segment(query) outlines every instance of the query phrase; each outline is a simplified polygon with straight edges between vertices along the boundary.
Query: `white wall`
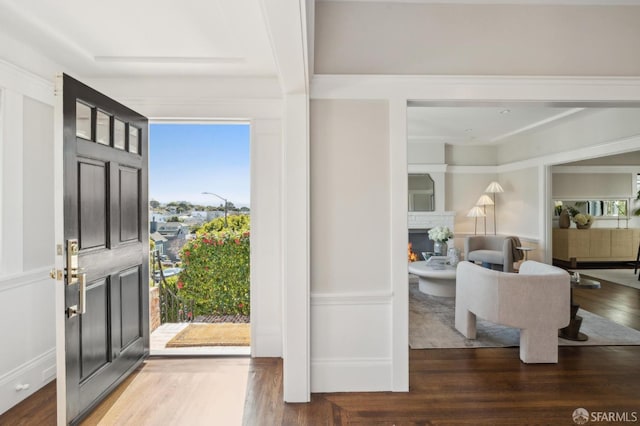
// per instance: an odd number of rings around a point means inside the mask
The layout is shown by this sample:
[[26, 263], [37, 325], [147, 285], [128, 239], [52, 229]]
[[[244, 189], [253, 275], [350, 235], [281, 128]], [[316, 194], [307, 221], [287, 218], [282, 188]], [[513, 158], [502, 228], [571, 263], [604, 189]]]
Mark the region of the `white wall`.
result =
[[[446, 210], [456, 212], [455, 223], [456, 234], [458, 234], [455, 243], [457, 247], [462, 248], [462, 241], [457, 241], [462, 239], [465, 235], [474, 233], [474, 218], [466, 216], [483, 194], [490, 182], [498, 179], [497, 173], [447, 173], [446, 180], [446, 195], [447, 201]], [[486, 234], [494, 234], [493, 223], [493, 206], [487, 206], [486, 227], [487, 225]], [[484, 218], [478, 218], [477, 233], [484, 234]]]
[[640, 6], [601, 7], [593, 6], [429, 4], [421, 2], [392, 3], [376, 2], [339, 2], [323, 1], [316, 4], [315, 73], [322, 74], [480, 75], [511, 75], [640, 76], [640, 58], [636, 53], [640, 48]]
[[51, 214], [53, 186], [53, 162], [51, 157], [53, 148], [53, 86], [48, 82], [28, 74], [9, 64], [0, 61], [0, 195], [0, 325], [0, 414], [55, 378], [54, 286], [47, 273], [54, 264], [53, 218]]
[[498, 147], [494, 145], [446, 145], [446, 162], [448, 165], [459, 166], [469, 165], [480, 166], [494, 166], [498, 164], [497, 153]]
[[389, 390], [391, 386], [391, 330], [390, 235], [389, 231], [390, 223], [389, 107], [386, 101], [319, 100], [311, 102], [311, 300], [311, 383], [313, 392], [371, 390]]
[[633, 177], [631, 173], [553, 173], [553, 178], [552, 195], [554, 199], [564, 200], [595, 199], [623, 199], [631, 197], [635, 191], [632, 191], [631, 183]]
[[497, 226], [499, 234], [514, 235], [520, 237], [523, 242], [529, 240], [537, 241], [540, 237], [539, 232], [543, 218], [539, 212], [539, 200], [541, 189], [539, 183], [539, 168], [533, 167], [507, 172], [499, 173], [498, 180], [505, 192], [495, 194], [497, 206]]
[[409, 164], [426, 164], [430, 165], [439, 164], [445, 164], [445, 152], [446, 144], [442, 143], [413, 141], [409, 141], [407, 145], [407, 155]]

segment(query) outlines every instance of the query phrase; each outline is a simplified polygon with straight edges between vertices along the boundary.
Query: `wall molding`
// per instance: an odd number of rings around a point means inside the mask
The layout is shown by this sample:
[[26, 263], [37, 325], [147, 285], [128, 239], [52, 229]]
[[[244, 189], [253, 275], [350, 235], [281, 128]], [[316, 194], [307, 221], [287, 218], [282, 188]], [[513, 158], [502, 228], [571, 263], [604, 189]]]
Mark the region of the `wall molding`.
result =
[[311, 392], [330, 392], [387, 391], [391, 389], [392, 377], [392, 359], [384, 357], [378, 358], [327, 358], [311, 360]]
[[504, 101], [533, 102], [550, 101], [567, 106], [585, 107], [592, 106], [640, 106], [640, 77], [585, 77], [487, 76], [401, 75], [347, 75], [315, 74], [311, 82], [311, 99], [399, 99], [414, 100], [435, 106], [478, 105], [482, 103]]
[[[54, 365], [55, 363], [56, 350], [55, 347], [48, 350], [37, 356], [8, 372], [0, 376], [0, 386], [4, 386], [10, 381], [14, 380], [20, 376], [23, 372], [32, 368], [40, 363], [44, 360], [50, 359], [52, 360], [51, 364]], [[55, 377], [49, 377], [49, 379], [53, 379]]]
[[[56, 352], [55, 346], [10, 371], [0, 376], [0, 414], [4, 412], [16, 404], [34, 393], [55, 378]], [[15, 390], [17, 385], [28, 385], [28, 388], [20, 391]]]
[[339, 293], [324, 293], [312, 292], [310, 296], [312, 306], [331, 305], [387, 305], [391, 303], [393, 298], [393, 292], [382, 291], [380, 292], [361, 292]]
[[413, 164], [409, 163], [407, 167], [409, 173], [444, 173], [448, 171], [449, 166], [446, 164]]
[[558, 166], [552, 167], [552, 173], [554, 174], [558, 173], [567, 174], [615, 174], [640, 173], [640, 165], [636, 166], [618, 166], [614, 165], [608, 166]]
[[448, 173], [453, 174], [498, 174], [498, 166], [476, 166], [454, 165], [450, 165], [447, 170]]
[[583, 148], [535, 157], [525, 160], [511, 162], [493, 166], [479, 166], [449, 165], [446, 173], [457, 174], [498, 174], [511, 172], [548, 165], [553, 166], [552, 173], [607, 173], [636, 173], [640, 167], [628, 166], [555, 166], [570, 162], [585, 160], [600, 157], [626, 153], [640, 150], [640, 134], [629, 137], [605, 141], [597, 145]]
[[41, 268], [21, 273], [8, 275], [6, 276], [0, 277], [0, 293], [6, 291], [20, 287], [29, 285], [43, 281], [47, 281], [51, 280], [49, 273], [53, 266], [53, 265]]
[[54, 85], [53, 81], [47, 80], [27, 70], [0, 59], [0, 87], [17, 92], [23, 95], [37, 100], [51, 106], [54, 106]]

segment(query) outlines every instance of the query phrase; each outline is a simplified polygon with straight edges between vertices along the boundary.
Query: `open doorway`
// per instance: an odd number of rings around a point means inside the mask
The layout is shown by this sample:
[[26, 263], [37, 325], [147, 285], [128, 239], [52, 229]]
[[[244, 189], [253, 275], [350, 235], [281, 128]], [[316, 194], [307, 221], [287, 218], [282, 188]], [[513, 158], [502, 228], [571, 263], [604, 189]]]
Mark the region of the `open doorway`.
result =
[[250, 355], [250, 231], [251, 221], [250, 198], [250, 128], [248, 123], [201, 122], [197, 123], [164, 122], [150, 124], [149, 194], [150, 250], [152, 254], [150, 301], [151, 355]]

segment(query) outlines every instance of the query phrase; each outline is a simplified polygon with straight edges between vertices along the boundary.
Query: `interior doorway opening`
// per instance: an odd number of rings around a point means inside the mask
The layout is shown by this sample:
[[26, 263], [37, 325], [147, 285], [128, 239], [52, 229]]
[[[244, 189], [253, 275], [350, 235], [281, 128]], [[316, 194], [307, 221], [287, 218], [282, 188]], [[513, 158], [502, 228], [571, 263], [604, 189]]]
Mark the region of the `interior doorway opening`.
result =
[[250, 125], [245, 122], [151, 122], [149, 135], [149, 205], [150, 249], [152, 260], [150, 267], [150, 303], [151, 355], [250, 355], [250, 246], [251, 224], [250, 193]]

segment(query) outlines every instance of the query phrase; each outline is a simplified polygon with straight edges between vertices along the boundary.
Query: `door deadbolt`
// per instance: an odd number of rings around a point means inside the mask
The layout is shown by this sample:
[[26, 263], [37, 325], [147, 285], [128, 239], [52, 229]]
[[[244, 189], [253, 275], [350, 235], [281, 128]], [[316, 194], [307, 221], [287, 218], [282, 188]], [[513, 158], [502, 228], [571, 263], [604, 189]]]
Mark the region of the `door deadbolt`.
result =
[[85, 273], [81, 273], [81, 268], [79, 268], [79, 243], [77, 239], [71, 239], [67, 241], [67, 266], [66, 270], [67, 280], [67, 285], [71, 285], [79, 283], [79, 304], [68, 308], [67, 314], [69, 318], [78, 314], [84, 314], [86, 311], [86, 294], [87, 286]]

